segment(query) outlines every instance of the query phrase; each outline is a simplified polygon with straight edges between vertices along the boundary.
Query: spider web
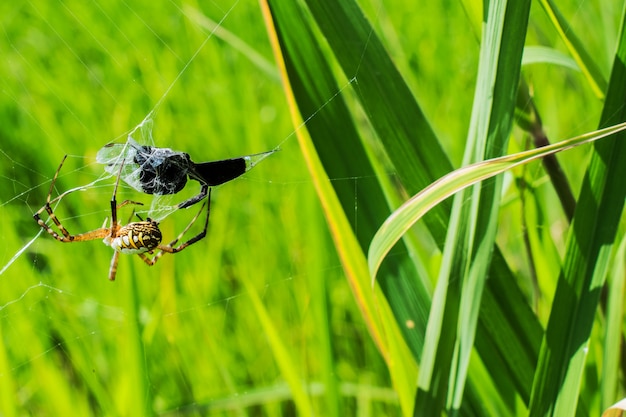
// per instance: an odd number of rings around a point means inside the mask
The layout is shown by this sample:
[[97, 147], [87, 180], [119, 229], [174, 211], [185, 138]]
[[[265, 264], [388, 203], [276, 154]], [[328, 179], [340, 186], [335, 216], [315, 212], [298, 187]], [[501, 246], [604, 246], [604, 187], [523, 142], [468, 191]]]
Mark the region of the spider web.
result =
[[[265, 304], [276, 306], [275, 315], [284, 317], [294, 342], [307, 336], [300, 314], [311, 315], [308, 300], [300, 298], [311, 281], [333, 283], [333, 303], [352, 304], [339, 261], [327, 251], [328, 237], [313, 188], [300, 160], [293, 129], [286, 118], [278, 121], [277, 114], [288, 114], [274, 102], [258, 106], [256, 114], [244, 114], [245, 122], [221, 121], [226, 103], [250, 97], [245, 79], [258, 71], [265, 76], [254, 78], [261, 98], [270, 91], [282, 98], [282, 91], [264, 64], [251, 64], [213, 34], [233, 21], [245, 26], [252, 7], [239, 1], [209, 4], [202, 10], [166, 1], [149, 7], [123, 2], [123, 10], [109, 8], [105, 5], [59, 2], [53, 5], [30, 2], [6, 12], [2, 28], [8, 55], [6, 71], [14, 75], [13, 82], [3, 81], [4, 106], [20, 121], [13, 132], [2, 130], [0, 228], [4, 244], [0, 256], [0, 331], [7, 347], [0, 350], [0, 385], [20, 393], [14, 404], [23, 403], [36, 410], [63, 409], [63, 405], [52, 406], [52, 398], [61, 398], [75, 414], [86, 414], [83, 404], [97, 404], [102, 414], [115, 414], [116, 398], [135, 393], [158, 409], [198, 410], [198, 403], [211, 400], [218, 409], [239, 409], [244, 404], [256, 404], [254, 395], [246, 396], [248, 389], [260, 386], [278, 400], [291, 398], [281, 381], [265, 337], [258, 332], [251, 294], [259, 292]], [[215, 194], [206, 246], [197, 246], [176, 259], [163, 258], [155, 268], [147, 268], [135, 257], [121, 257], [116, 285], [106, 280], [111, 251], [96, 241], [67, 245], [55, 241], [33, 223], [31, 215], [43, 205], [53, 175], [64, 154], [69, 154], [52, 196], [71, 190], [53, 209], [72, 234], [94, 229], [110, 216], [109, 204], [115, 179], [95, 161], [95, 152], [108, 142], [124, 143], [129, 137], [141, 144], [183, 150], [199, 160], [215, 160], [281, 148], [281, 152]], [[174, 237], [195, 213], [194, 209], [172, 216], [174, 204], [198, 192], [195, 182], [176, 196], [145, 196], [121, 182], [118, 198], [144, 201], [135, 211], [146, 217], [162, 212], [164, 234]], [[347, 333], [337, 336], [340, 350], [369, 337], [363, 324], [350, 318], [338, 320]], [[246, 71], [231, 86], [210, 82], [211, 74], [226, 64], [228, 72], [247, 65]], [[292, 231], [280, 222], [291, 211], [311, 221]], [[375, 348], [368, 342], [362, 352], [368, 363], [379, 361]], [[354, 81], [350, 81], [337, 92], [329, 96], [298, 130]], [[39, 380], [41, 376], [70, 382], [52, 389]], [[174, 25], [189, 43], [179, 42], [162, 26]], [[200, 105], [189, 87], [208, 85]], [[20, 26], [33, 28], [27, 33], [15, 32], [10, 19], [24, 19]], [[334, 179], [355, 184], [355, 217], [358, 209], [356, 186], [361, 177]], [[269, 165], [290, 167], [277, 179]], [[180, 126], [178, 120], [192, 112], [193, 125]], [[393, 392], [382, 390], [383, 401], [396, 402]], [[160, 376], [156, 362], [169, 357]], [[123, 224], [131, 214], [130, 210], [119, 215]], [[77, 401], [75, 392], [89, 397], [88, 401]], [[248, 341], [235, 334], [258, 335]], [[107, 21], [105, 32], [94, 22]], [[196, 363], [200, 365], [195, 376], [189, 373]], [[151, 65], [159, 66], [156, 71], [144, 70]], [[268, 245], [273, 255], [259, 249]], [[312, 382], [311, 392], [321, 388]], [[122, 133], [140, 119], [134, 128]]]

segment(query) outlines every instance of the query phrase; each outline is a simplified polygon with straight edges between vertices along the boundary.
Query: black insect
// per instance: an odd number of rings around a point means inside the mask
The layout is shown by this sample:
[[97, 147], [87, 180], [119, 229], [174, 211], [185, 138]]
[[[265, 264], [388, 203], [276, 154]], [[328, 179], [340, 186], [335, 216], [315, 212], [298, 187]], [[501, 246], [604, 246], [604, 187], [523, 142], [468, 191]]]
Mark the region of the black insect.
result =
[[268, 156], [274, 153], [277, 149], [262, 153], [229, 159], [199, 163], [193, 162], [188, 154], [170, 149], [145, 145], [141, 145], [131, 138], [124, 143], [111, 143], [106, 145], [98, 151], [96, 158], [98, 162], [105, 165], [105, 170], [114, 175], [119, 174], [122, 180], [138, 191], [149, 194], [160, 195], [168, 195], [175, 194], [182, 190], [189, 179], [198, 181], [201, 185], [200, 193], [178, 204], [176, 208], [185, 208], [197, 203], [207, 196], [209, 187], [219, 185], [234, 179], [242, 175]]

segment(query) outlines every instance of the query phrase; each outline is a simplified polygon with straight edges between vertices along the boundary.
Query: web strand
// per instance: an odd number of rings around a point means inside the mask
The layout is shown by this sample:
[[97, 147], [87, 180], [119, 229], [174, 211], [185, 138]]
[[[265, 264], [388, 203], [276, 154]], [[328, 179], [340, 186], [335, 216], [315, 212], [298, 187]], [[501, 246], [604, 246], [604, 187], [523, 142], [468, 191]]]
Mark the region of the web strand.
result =
[[153, 119], [154, 116], [165, 99], [166, 99], [170, 92], [175, 86], [186, 72], [190, 66], [207, 44], [213, 37], [215, 32], [223, 23], [235, 8], [240, 0], [236, 0], [227, 11], [215, 27], [204, 40], [187, 61], [175, 78], [169, 85], [166, 90], [154, 106], [141, 122], [133, 129], [129, 132], [128, 136], [130, 136], [145, 123], [149, 120]]
[[316, 110], [311, 114], [303, 121], [288, 135], [273, 149], [276, 150], [280, 149], [282, 145], [292, 138], [299, 130], [303, 128], [314, 118], [330, 103], [343, 93], [345, 89], [352, 85], [352, 84], [356, 82], [356, 77], [353, 77], [340, 88]]

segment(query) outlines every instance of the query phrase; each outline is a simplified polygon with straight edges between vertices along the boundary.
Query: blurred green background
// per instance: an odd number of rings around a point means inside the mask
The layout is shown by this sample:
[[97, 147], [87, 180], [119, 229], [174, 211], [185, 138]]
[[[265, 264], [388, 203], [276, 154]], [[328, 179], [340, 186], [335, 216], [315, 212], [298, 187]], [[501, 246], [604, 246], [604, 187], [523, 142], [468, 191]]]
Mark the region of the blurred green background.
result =
[[[257, 1], [149, 1], [105, 2], [18, 0], [0, 4], [0, 233], [0, 338], [0, 415], [148, 415], [152, 414], [297, 415], [285, 380], [299, 379], [310, 392], [313, 409], [325, 416], [338, 403], [337, 415], [393, 415], [401, 413], [385, 364], [372, 341], [346, 281], [295, 138], [283, 92]], [[282, 149], [240, 179], [214, 189], [208, 237], [178, 255], [166, 255], [150, 269], [137, 257], [121, 256], [116, 282], [106, 280], [112, 252], [99, 242], [63, 244], [43, 234], [12, 260], [40, 232], [31, 215], [44, 204], [51, 179], [64, 154], [69, 155], [53, 194], [92, 182], [103, 173], [94, 155], [107, 142], [120, 141], [159, 103], [152, 133], [156, 145], [185, 151], [197, 162], [262, 152], [280, 145]], [[372, 1], [359, 3], [424, 110], [455, 167], [461, 163], [472, 105], [479, 49], [480, 2]], [[556, 140], [595, 129], [603, 103], [585, 84], [582, 74], [554, 65], [528, 65], [523, 69], [550, 137]], [[561, 6], [574, 30], [583, 32], [585, 44], [608, 79], [621, 10], [619, 2], [574, 1]], [[113, 180], [64, 198], [55, 212], [72, 234], [99, 228], [108, 215]], [[513, 192], [499, 215], [505, 219], [497, 237], [513, 270], [519, 270], [520, 284], [531, 292], [520, 236], [519, 199]], [[541, 8], [533, 4], [526, 44], [565, 49]], [[563, 250], [566, 224], [556, 207], [530, 227], [549, 228], [555, 242], [553, 262]], [[562, 157], [564, 169], [577, 195], [589, 150], [577, 149]], [[161, 223], [165, 241], [178, 235], [196, 211], [174, 213]], [[546, 208], [559, 206], [536, 163], [536, 194]], [[440, 254], [425, 242], [426, 268], [436, 276]], [[244, 49], [228, 35], [211, 35], [211, 20], [252, 49]], [[272, 346], [268, 325], [289, 350], [282, 355]], [[353, 183], [370, 180], [357, 172], [331, 181]], [[119, 199], [150, 199], [122, 186]], [[524, 148], [523, 134], [511, 141], [511, 152]], [[538, 306], [540, 320], [545, 320], [549, 297]], [[364, 194], [354, 193], [354, 220]], [[131, 212], [122, 210], [119, 217], [125, 222]]]

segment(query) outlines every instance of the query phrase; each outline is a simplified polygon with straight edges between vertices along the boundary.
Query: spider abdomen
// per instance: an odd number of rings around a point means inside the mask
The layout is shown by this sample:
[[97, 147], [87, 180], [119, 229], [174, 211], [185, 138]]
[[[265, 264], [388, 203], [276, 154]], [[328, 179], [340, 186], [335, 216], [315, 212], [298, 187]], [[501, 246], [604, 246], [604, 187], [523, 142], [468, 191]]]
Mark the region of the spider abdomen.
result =
[[104, 243], [110, 246], [115, 250], [122, 253], [131, 254], [135, 254], [149, 252], [157, 248], [162, 239], [162, 235], [157, 223], [153, 221], [141, 221], [127, 224], [119, 229], [115, 238], [108, 237], [104, 239]]

